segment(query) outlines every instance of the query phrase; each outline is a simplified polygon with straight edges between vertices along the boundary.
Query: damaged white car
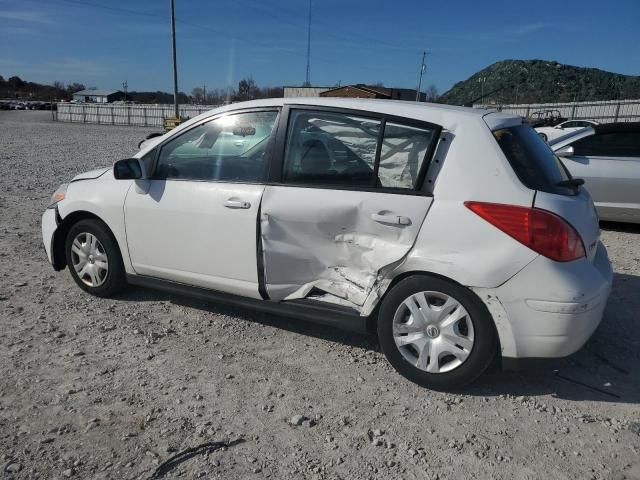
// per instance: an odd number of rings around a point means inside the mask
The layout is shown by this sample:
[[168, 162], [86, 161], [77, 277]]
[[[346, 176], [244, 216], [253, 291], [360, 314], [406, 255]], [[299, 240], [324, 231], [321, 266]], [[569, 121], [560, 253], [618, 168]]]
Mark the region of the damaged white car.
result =
[[57, 191], [43, 217], [43, 238], [47, 254], [56, 271], [67, 267], [83, 291], [109, 297], [128, 284], [160, 288], [355, 330], [377, 332], [381, 347], [391, 364], [406, 378], [432, 389], [457, 388], [477, 378], [498, 355], [505, 365], [520, 359], [567, 356], [580, 348], [600, 324], [613, 276], [605, 248], [599, 240], [598, 220], [591, 198], [528, 124], [519, 117], [490, 111], [395, 101], [302, 98], [261, 100], [230, 105], [198, 116], [159, 138], [149, 139], [137, 156], [77, 177]]

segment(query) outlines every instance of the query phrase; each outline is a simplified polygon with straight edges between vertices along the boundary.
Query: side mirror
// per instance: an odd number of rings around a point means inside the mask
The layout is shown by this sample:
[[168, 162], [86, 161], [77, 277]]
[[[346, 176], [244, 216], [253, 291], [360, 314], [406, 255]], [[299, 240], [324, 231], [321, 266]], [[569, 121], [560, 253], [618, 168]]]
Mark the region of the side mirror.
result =
[[559, 149], [555, 152], [557, 156], [562, 157], [571, 157], [575, 154], [574, 148], [572, 145], [568, 145]]
[[143, 170], [139, 159], [135, 158], [129, 158], [121, 160], [115, 162], [114, 167], [114, 175], [115, 179], [122, 180], [135, 180], [143, 178]]

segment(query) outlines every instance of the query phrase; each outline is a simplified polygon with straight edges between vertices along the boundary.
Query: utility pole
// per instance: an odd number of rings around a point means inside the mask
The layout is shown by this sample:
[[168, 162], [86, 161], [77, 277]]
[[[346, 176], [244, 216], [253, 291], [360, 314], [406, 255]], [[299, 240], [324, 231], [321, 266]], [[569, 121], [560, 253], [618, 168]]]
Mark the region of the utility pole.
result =
[[311, 31], [312, 9], [312, 0], [309, 0], [308, 24], [307, 47], [307, 54], [306, 75], [305, 86], [311, 86], [310, 77], [310, 58], [311, 44], [310, 46], [311, 38]]
[[123, 88], [124, 96], [124, 100], [127, 101], [127, 92], [128, 84], [126, 79], [122, 84]]
[[174, 5], [174, 0], [170, 0], [171, 18], [172, 47], [173, 73], [174, 100], [174, 115], [177, 120], [179, 117], [178, 90], [176, 48], [175, 22]]
[[203, 102], [201, 103], [206, 104], [206, 85], [203, 85]]
[[426, 55], [426, 51], [423, 51], [422, 61], [421, 62], [418, 81], [416, 92], [416, 102], [422, 101], [421, 100], [421, 87], [423, 75], [426, 69], [425, 60]]
[[479, 80], [478, 81], [481, 85], [481, 103], [484, 107], [485, 104], [484, 99], [484, 84], [486, 80], [486, 77], [481, 77], [477, 79]]

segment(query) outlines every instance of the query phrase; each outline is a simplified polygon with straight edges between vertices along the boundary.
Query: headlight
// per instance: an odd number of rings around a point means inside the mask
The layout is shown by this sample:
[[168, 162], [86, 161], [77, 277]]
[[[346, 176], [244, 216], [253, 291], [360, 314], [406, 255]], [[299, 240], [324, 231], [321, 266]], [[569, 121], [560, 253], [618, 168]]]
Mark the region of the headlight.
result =
[[60, 185], [56, 191], [53, 194], [51, 198], [50, 203], [47, 208], [54, 208], [58, 202], [59, 202], [65, 199], [67, 187], [68, 187], [68, 184], [64, 184]]

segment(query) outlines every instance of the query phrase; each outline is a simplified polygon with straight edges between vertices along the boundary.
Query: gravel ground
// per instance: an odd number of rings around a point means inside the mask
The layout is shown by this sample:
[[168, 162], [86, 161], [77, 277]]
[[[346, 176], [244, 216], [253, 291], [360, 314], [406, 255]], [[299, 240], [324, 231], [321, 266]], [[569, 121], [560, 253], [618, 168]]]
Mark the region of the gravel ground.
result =
[[443, 394], [422, 389], [398, 376], [384, 360], [375, 339], [252, 312], [136, 288], [115, 299], [92, 298], [76, 287], [67, 271], [55, 273], [47, 263], [41, 243], [40, 217], [53, 190], [77, 173], [129, 156], [149, 129], [53, 123], [46, 112], [0, 112], [0, 450], [4, 478], [74, 478], [111, 479], [149, 478], [162, 462], [186, 449], [215, 441], [236, 441], [224, 448], [202, 447], [180, 456], [162, 478], [324, 479], [583, 478], [640, 478], [640, 323], [640, 227], [604, 224], [602, 233], [616, 271], [614, 287], [601, 327], [580, 353], [532, 371], [509, 373], [494, 371], [460, 394]]

